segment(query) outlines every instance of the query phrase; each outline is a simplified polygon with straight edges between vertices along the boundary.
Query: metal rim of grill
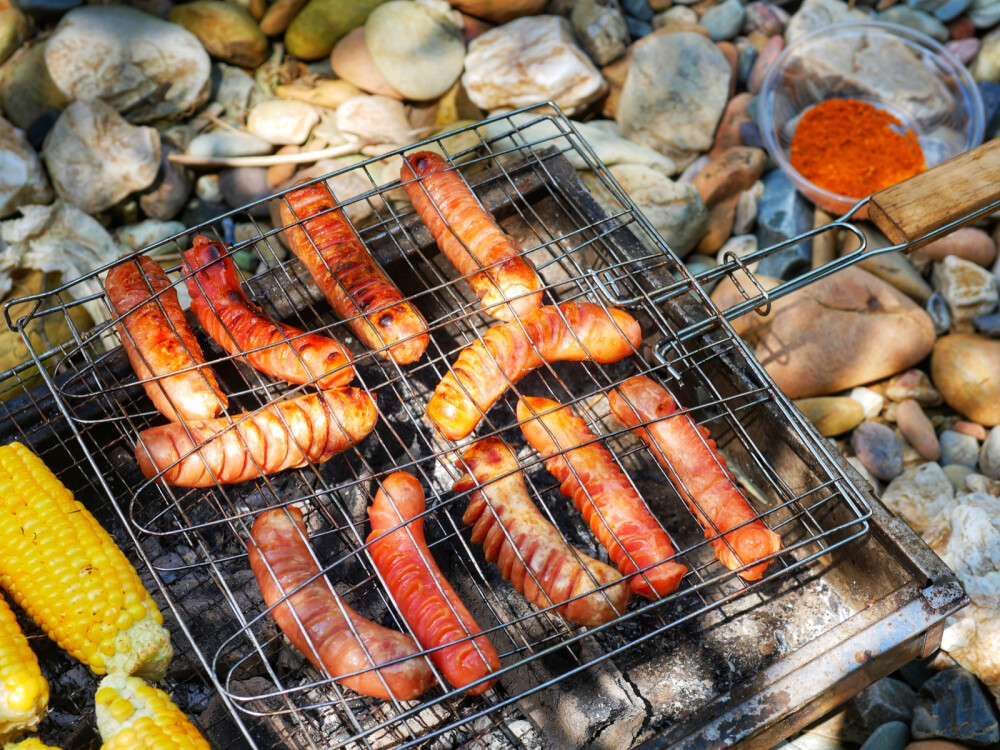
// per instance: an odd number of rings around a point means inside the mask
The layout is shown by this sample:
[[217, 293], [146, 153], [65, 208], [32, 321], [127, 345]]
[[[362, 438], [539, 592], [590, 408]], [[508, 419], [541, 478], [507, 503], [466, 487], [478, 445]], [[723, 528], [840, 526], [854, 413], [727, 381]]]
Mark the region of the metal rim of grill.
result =
[[[510, 727], [526, 699], [641, 648], [665, 651], [675, 636], [694, 641], [756, 596], [764, 601], [807, 583], [840, 554], [870, 539], [873, 498], [775, 387], [703, 289], [704, 278], [691, 275], [564, 117], [544, 109], [526, 108], [316, 178], [330, 186], [346, 176], [366, 187], [346, 196], [331, 192], [349, 216], [368, 215], [354, 225], [368, 247], [427, 320], [432, 342], [420, 362], [402, 367], [364, 350], [344, 323], [337, 320], [291, 253], [282, 261], [280, 223], [269, 231], [254, 218], [257, 209], [284, 199], [292, 189], [184, 232], [143, 251], [176, 254], [198, 232], [258, 259], [265, 270], [243, 284], [252, 298], [277, 319], [352, 342], [358, 385], [375, 394], [380, 422], [365, 442], [328, 462], [235, 485], [189, 490], [140, 479], [132, 454], [138, 432], [161, 422], [118, 346], [114, 317], [88, 331], [78, 330], [68, 312], [77, 305], [108, 305], [102, 294], [73, 299], [74, 285], [100, 278], [103, 269], [38, 297], [29, 313], [14, 323], [22, 332], [30, 320], [58, 316], [69, 325], [74, 340], [49, 352], [38, 352], [24, 335], [35, 364], [56, 363], [42, 374], [95, 474], [94, 481], [113, 503], [207, 674], [222, 693], [251, 745], [267, 746], [261, 726], [297, 747], [461, 746], [497, 734], [514, 746], [522, 741]], [[379, 479], [398, 469], [416, 474], [427, 494], [426, 528], [433, 554], [499, 652], [503, 665], [498, 685], [480, 698], [469, 698], [437, 675], [438, 684], [416, 702], [364, 699], [307, 664], [276, 628], [247, 565], [245, 546], [254, 517], [262, 510], [294, 503], [303, 509], [321, 573], [356, 611], [394, 629], [408, 632], [365, 550], [366, 513]], [[624, 617], [589, 630], [564, 622], [553, 610], [531, 608], [469, 541], [461, 517], [467, 496], [453, 494], [455, 456], [477, 439], [496, 434], [513, 447], [534, 501], [572, 547], [605, 561], [606, 555], [521, 435], [512, 409], [520, 395], [542, 395], [572, 406], [609, 450], [667, 531], [689, 572], [676, 593], [656, 602], [633, 599]], [[583, 299], [606, 307], [624, 304], [643, 326], [644, 346], [619, 365], [576, 362], [545, 364], [510, 388], [470, 437], [453, 445], [437, 436], [422, 414], [425, 403], [460, 351], [494, 324], [436, 247], [393, 181], [383, 177], [394, 158], [431, 145], [465, 175], [479, 198], [517, 238], [545, 282], [545, 304]], [[709, 429], [756, 511], [784, 542], [762, 581], [750, 584], [716, 561], [710, 543], [646, 447], [609, 417], [604, 391], [636, 373], [662, 381], [690, 416]], [[278, 384], [212, 343], [195, 323], [193, 327], [230, 400], [230, 416], [309, 391], [309, 387]], [[741, 312], [771, 300], [741, 259], [731, 258], [712, 278], [741, 269], [763, 296], [749, 299]], [[959, 595], [927, 619], [927, 628], [961, 603]], [[739, 685], [749, 676], [736, 668], [718, 682]], [[234, 242], [230, 231], [238, 219], [250, 235]], [[179, 261], [169, 270], [175, 287], [184, 287]], [[592, 174], [583, 184], [573, 166]]]

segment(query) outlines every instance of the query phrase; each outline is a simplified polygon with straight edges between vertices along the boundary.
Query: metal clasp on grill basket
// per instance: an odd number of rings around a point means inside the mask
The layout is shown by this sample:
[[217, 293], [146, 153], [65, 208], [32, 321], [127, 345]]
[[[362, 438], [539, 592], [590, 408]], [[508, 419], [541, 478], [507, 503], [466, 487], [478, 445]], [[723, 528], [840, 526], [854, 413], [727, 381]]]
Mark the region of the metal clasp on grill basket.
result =
[[[179, 292], [185, 285], [179, 254], [198, 233], [222, 241], [231, 223], [239, 229], [228, 251], [258, 260], [257, 271], [242, 286], [268, 314], [305, 331], [332, 334], [352, 349], [356, 379], [376, 400], [379, 421], [369, 437], [332, 460], [237, 483], [185, 489], [142, 477], [133, 456], [139, 432], [166, 421], [153, 407], [121, 349], [116, 316], [101, 294], [79, 294], [80, 285], [103, 278], [107, 268], [62, 287], [15, 320], [6, 305], [7, 324], [21, 331], [55, 401], [36, 409], [67, 451], [73, 435], [84, 455], [76, 464], [115, 507], [190, 643], [179, 648], [206, 671], [252, 747], [535, 747], [754, 744], [766, 746], [934, 644], [946, 616], [965, 601], [951, 573], [873, 497], [865, 484], [779, 392], [727, 321], [858, 260], [867, 250], [862, 233], [846, 219], [831, 225], [857, 235], [862, 249], [769, 291], [747, 269], [754, 261], [832, 228], [824, 227], [692, 277], [562, 114], [550, 106], [521, 110], [319, 177], [382, 266], [426, 319], [431, 342], [419, 362], [402, 366], [361, 346], [348, 324], [336, 318], [299, 261], [285, 249], [285, 225], [256, 219], [263, 200], [146, 249], [162, 260]], [[248, 565], [247, 548], [252, 523], [265, 509], [293, 505], [302, 509], [320, 575], [358, 614], [399, 631], [409, 629], [368, 555], [366, 509], [385, 476], [400, 469], [414, 474], [427, 493], [426, 534], [432, 554], [501, 657], [498, 684], [477, 698], [455, 689], [435, 670], [435, 684], [419, 699], [410, 702], [363, 698], [312, 665], [277, 628]], [[456, 460], [476, 439], [498, 435], [516, 451], [531, 498], [569, 544], [585, 554], [607, 561], [607, 553], [522, 434], [514, 409], [521, 396], [541, 396], [572, 405], [667, 532], [686, 573], [677, 591], [655, 602], [635, 596], [623, 616], [591, 629], [566, 622], [553, 607], [533, 607], [484, 557], [462, 520], [470, 493], [455, 493]], [[441, 439], [424, 416], [424, 407], [461, 352], [495, 324], [443, 256], [399, 189], [400, 154], [428, 148], [441, 152], [520, 245], [544, 282], [544, 303], [584, 302], [627, 309], [641, 324], [644, 344], [621, 362], [547, 362], [509, 386], [472, 435], [454, 443]], [[685, 503], [686, 488], [673, 481], [643, 442], [611, 418], [606, 392], [633, 375], [646, 375], [669, 388], [684, 415], [706, 429], [755, 513], [783, 542], [760, 581], [751, 582], [719, 563], [714, 547], [730, 544], [715, 527], [703, 529]], [[250, 366], [245, 353], [228, 354], [193, 325], [236, 416], [315, 389], [276, 382]], [[65, 320], [73, 339], [54, 349], [40, 352], [26, 332], [33, 320]], [[739, 281], [745, 301], [724, 313], [714, 307], [702, 286], [725, 275]], [[103, 309], [105, 319], [86, 331], [77, 327], [70, 312], [84, 303]], [[269, 200], [275, 209], [289, 191]]]

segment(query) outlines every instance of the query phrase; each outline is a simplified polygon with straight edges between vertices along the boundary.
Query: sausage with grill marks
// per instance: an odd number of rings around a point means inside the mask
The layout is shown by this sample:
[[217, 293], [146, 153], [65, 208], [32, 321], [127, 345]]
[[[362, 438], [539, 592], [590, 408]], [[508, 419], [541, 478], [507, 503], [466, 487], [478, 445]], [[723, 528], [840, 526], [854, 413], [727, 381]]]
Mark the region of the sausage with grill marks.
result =
[[239, 482], [312, 463], [321, 463], [363, 440], [375, 426], [378, 415], [373, 399], [365, 390], [350, 387], [311, 394], [271, 404], [259, 410], [232, 417], [157, 426], [140, 432], [134, 454], [145, 477], [150, 479], [160, 474], [166, 485], [200, 487]]
[[676, 589], [688, 568], [670, 559], [676, 555], [669, 538], [608, 451], [595, 437], [584, 421], [575, 415], [570, 407], [563, 407], [549, 399], [526, 397], [518, 402], [517, 415], [527, 441], [545, 458], [546, 469], [561, 482], [561, 492], [572, 500], [619, 570], [628, 577], [632, 592], [653, 599], [668, 595]]
[[212, 369], [204, 364], [204, 356], [179, 304], [176, 291], [162, 267], [147, 256], [138, 256], [113, 267], [108, 271], [105, 282], [106, 294], [116, 315], [122, 316], [116, 325], [124, 349], [136, 374], [154, 405], [164, 416], [173, 421], [212, 418], [228, 405], [228, 399], [221, 390]]
[[[372, 528], [367, 540], [371, 557], [386, 583], [404, 619], [423, 648], [430, 650], [429, 657], [454, 687], [462, 688], [486, 677], [500, 668], [499, 656], [457, 594], [443, 575], [434, 560], [424, 536], [422, 515], [426, 508], [424, 492], [418, 479], [405, 472], [395, 472], [384, 479], [368, 512]], [[493, 678], [470, 687], [465, 691], [476, 696], [485, 692], [497, 681]]]
[[430, 343], [426, 322], [414, 305], [407, 301], [371, 255], [341, 210], [336, 208], [332, 194], [323, 184], [319, 183], [291, 191], [280, 204], [280, 214], [291, 249], [302, 262], [338, 316], [344, 319], [365, 345], [400, 364], [408, 364], [418, 361]]
[[297, 649], [317, 668], [325, 671], [342, 685], [364, 695], [381, 699], [411, 700], [418, 697], [434, 683], [433, 673], [414, 640], [408, 635], [383, 627], [360, 616], [339, 597], [320, 571], [309, 549], [302, 513], [297, 507], [264, 511], [254, 523], [248, 547], [250, 565], [266, 602], [281, 630]]
[[443, 436], [451, 440], [461, 440], [473, 431], [485, 413], [503, 394], [508, 386], [545, 362], [591, 360], [605, 364], [619, 361], [635, 351], [641, 343], [641, 332], [638, 322], [624, 311], [586, 302], [566, 302], [557, 306], [546, 306], [530, 311], [518, 320], [491, 327], [476, 341], [462, 351], [450, 371], [441, 380], [426, 408], [427, 415]]
[[401, 178], [405, 191], [421, 220], [430, 230], [442, 252], [468, 282], [488, 315], [503, 321], [508, 321], [538, 307], [542, 300], [542, 283], [530, 261], [520, 256], [520, 249], [515, 241], [500, 229], [489, 212], [482, 207], [460, 173], [434, 152], [422, 151], [406, 156], [401, 169]]
[[[608, 392], [611, 413], [619, 423], [633, 431], [647, 446], [705, 531], [706, 538], [710, 538], [717, 557], [727, 568], [734, 570], [778, 552], [782, 546], [780, 537], [765, 525], [736, 484], [707, 429], [696, 424], [689, 414], [679, 413], [676, 402], [666, 388], [647, 377], [637, 375]], [[739, 574], [746, 580], [759, 580], [771, 561], [766, 561], [750, 567]]]
[[183, 254], [187, 275], [186, 284], [192, 300], [191, 306], [205, 331], [229, 354], [245, 354], [247, 361], [256, 369], [267, 375], [295, 384], [304, 384], [313, 380], [320, 389], [346, 386], [354, 377], [350, 353], [335, 340], [274, 321], [248, 300], [242, 289], [235, 265], [219, 243], [211, 241], [203, 235], [196, 235], [192, 247]]
[[541, 513], [530, 498], [517, 459], [507, 444], [499, 438], [489, 437], [470, 446], [456, 464], [464, 473], [454, 486], [454, 492], [472, 491], [462, 521], [472, 525], [471, 541], [482, 545], [486, 560], [496, 563], [502, 576], [523, 593], [529, 602], [540, 608], [558, 605], [555, 611], [566, 620], [591, 627], [606, 623], [623, 614], [630, 597], [630, 589], [619, 572], [612, 567], [570, 547], [558, 530]]

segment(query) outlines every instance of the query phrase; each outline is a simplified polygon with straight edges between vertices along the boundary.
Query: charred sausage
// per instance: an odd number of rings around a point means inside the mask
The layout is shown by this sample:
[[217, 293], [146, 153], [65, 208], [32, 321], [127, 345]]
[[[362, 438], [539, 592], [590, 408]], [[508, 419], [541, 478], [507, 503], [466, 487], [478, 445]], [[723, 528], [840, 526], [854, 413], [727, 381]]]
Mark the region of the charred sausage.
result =
[[244, 413], [233, 417], [158, 426], [142, 431], [135, 448], [136, 458], [145, 477], [152, 478], [160, 474], [166, 485], [200, 487], [239, 482], [312, 463], [321, 463], [364, 439], [376, 424], [377, 413], [372, 397], [362, 389], [350, 387], [302, 396], [271, 404], [257, 411]]
[[638, 322], [622, 310], [605, 308], [589, 302], [565, 302], [558, 306], [546, 306], [530, 311], [517, 321], [492, 326], [476, 341], [462, 351], [448, 374], [441, 380], [426, 408], [427, 415], [443, 436], [451, 440], [460, 440], [472, 432], [487, 411], [503, 394], [507, 387], [543, 363], [564, 360], [580, 361], [589, 359], [601, 363], [617, 362], [634, 352], [641, 343], [641, 331]]
[[254, 523], [247, 546], [250, 564], [266, 603], [283, 633], [312, 664], [344, 686], [364, 695], [382, 699], [413, 700], [434, 683], [432, 671], [412, 638], [369, 621], [356, 613], [337, 595], [316, 564], [308, 544], [302, 513], [296, 508], [267, 510]]
[[424, 492], [418, 479], [405, 472], [395, 472], [384, 479], [368, 512], [372, 528], [367, 540], [371, 557], [387, 585], [404, 619], [422, 647], [430, 650], [429, 657], [453, 686], [460, 688], [470, 685], [466, 692], [476, 695], [484, 693], [495, 683], [495, 679], [472, 685], [500, 668], [499, 656], [457, 594], [438, 568], [425, 541], [422, 515], [426, 508]]
[[205, 365], [203, 353], [181, 310], [176, 292], [162, 267], [147, 256], [139, 256], [109, 269], [104, 286], [112, 308], [120, 318], [116, 325], [123, 346], [136, 373], [157, 410], [172, 421], [212, 418], [228, 406], [227, 396], [220, 389], [213, 371]]
[[332, 194], [321, 183], [294, 190], [280, 204], [280, 214], [292, 250], [302, 262], [338, 316], [344, 319], [365, 345], [401, 365], [419, 361], [429, 342], [426, 322], [419, 312], [402, 294], [372, 257], [342, 211], [336, 208]]
[[491, 214], [482, 207], [461, 174], [436, 152], [422, 151], [406, 156], [401, 169], [401, 179], [406, 193], [422, 222], [428, 227], [442, 252], [470, 285], [488, 315], [503, 321], [508, 321], [538, 307], [542, 300], [542, 283], [530, 261], [520, 255], [521, 250], [513, 239], [499, 228]]
[[[717, 557], [728, 569], [735, 570], [780, 551], [781, 538], [765, 525], [736, 484], [708, 431], [699, 425], [686, 413], [679, 413], [676, 402], [666, 388], [646, 376], [636, 376], [608, 392], [612, 415], [646, 444], [710, 539]], [[750, 567], [739, 574], [746, 580], [759, 580], [771, 561], [766, 561]]]
[[687, 568], [672, 560], [675, 553], [669, 538], [610, 454], [596, 438], [583, 420], [573, 414], [572, 410], [548, 399], [527, 397], [518, 402], [517, 415], [527, 441], [545, 458], [546, 468], [560, 481], [562, 493], [573, 501], [597, 538], [608, 551], [610, 558], [628, 579], [632, 592], [653, 599], [668, 595], [676, 589]]
[[350, 354], [342, 345], [332, 339], [303, 331], [274, 321], [248, 300], [242, 289], [235, 265], [219, 243], [211, 241], [203, 235], [196, 235], [193, 241], [193, 247], [183, 254], [187, 288], [192, 300], [191, 306], [205, 331], [229, 354], [244, 354], [250, 365], [267, 375], [295, 384], [301, 384], [313, 381], [321, 388], [345, 387], [353, 378]]
[[472, 491], [462, 521], [472, 525], [471, 541], [482, 545], [486, 560], [496, 563], [504, 579], [509, 580], [531, 603], [540, 608], [558, 605], [555, 611], [566, 620], [591, 627], [606, 623], [624, 613], [631, 592], [619, 572], [612, 567], [570, 547], [558, 530], [542, 515], [529, 496], [517, 459], [507, 444], [499, 438], [491, 437], [472, 444], [455, 464], [464, 474], [453, 487], [455, 492]]

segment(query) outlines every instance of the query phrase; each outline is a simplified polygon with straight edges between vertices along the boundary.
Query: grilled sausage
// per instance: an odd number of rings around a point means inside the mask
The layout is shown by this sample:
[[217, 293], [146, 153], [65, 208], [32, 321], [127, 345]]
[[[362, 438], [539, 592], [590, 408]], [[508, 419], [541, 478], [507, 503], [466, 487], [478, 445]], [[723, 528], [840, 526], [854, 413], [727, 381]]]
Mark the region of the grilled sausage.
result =
[[364, 439], [374, 427], [378, 415], [372, 397], [360, 388], [345, 388], [307, 395], [271, 404], [257, 411], [244, 413], [234, 417], [157, 426], [141, 432], [135, 448], [136, 458], [145, 477], [150, 479], [162, 472], [162, 480], [170, 486], [201, 487], [239, 482], [305, 465], [309, 462], [321, 463]]
[[292, 250], [302, 262], [338, 316], [344, 319], [365, 345], [401, 365], [419, 361], [429, 342], [426, 322], [417, 309], [403, 298], [402, 294], [375, 261], [341, 210], [334, 208], [335, 202], [329, 190], [320, 183], [291, 191], [280, 204], [280, 214]]
[[356, 613], [337, 595], [316, 564], [308, 545], [302, 513], [294, 507], [264, 511], [254, 523], [247, 546], [250, 564], [266, 603], [283, 633], [312, 664], [346, 687], [367, 696], [386, 699], [411, 700], [425, 692], [435, 681], [432, 672], [413, 638], [369, 621]]
[[[454, 687], [461, 688], [486, 677], [500, 668], [499, 656], [479, 626], [437, 566], [425, 541], [422, 515], [426, 509], [424, 493], [418, 479], [405, 472], [395, 472], [384, 479], [368, 512], [372, 528], [367, 540], [370, 555], [409, 627], [422, 647], [431, 651], [428, 656]], [[494, 678], [472, 686], [465, 691], [475, 695], [483, 694], [496, 682]]]
[[472, 525], [471, 541], [482, 545], [486, 559], [497, 564], [502, 576], [523, 593], [529, 602], [540, 608], [558, 605], [555, 611], [566, 620], [591, 627], [606, 623], [623, 614], [631, 592], [617, 570], [571, 547], [556, 528], [547, 520], [531, 500], [516, 457], [506, 443], [499, 438], [491, 437], [477, 442], [467, 449], [456, 464], [465, 473], [454, 486], [454, 492], [472, 491], [462, 521]]
[[687, 568], [671, 559], [675, 553], [669, 538], [603, 445], [597, 441], [585, 422], [574, 415], [571, 409], [548, 399], [527, 397], [518, 402], [517, 415], [527, 441], [545, 458], [545, 466], [561, 483], [561, 492], [572, 500], [617, 567], [627, 576], [632, 592], [653, 599], [668, 595], [676, 589]]
[[242, 289], [235, 265], [218, 242], [213, 242], [203, 235], [196, 235], [193, 241], [193, 247], [183, 254], [187, 288], [192, 300], [191, 306], [205, 331], [229, 354], [245, 354], [247, 361], [256, 369], [267, 375], [295, 384], [308, 383], [314, 379], [319, 388], [345, 387], [354, 377], [350, 354], [342, 345], [332, 339], [303, 331], [274, 321], [248, 300]]
[[213, 372], [204, 362], [202, 351], [181, 310], [176, 292], [162, 267], [147, 256], [139, 256], [113, 267], [106, 274], [105, 289], [112, 308], [120, 319], [116, 325], [122, 344], [136, 373], [157, 410], [170, 420], [209, 419], [228, 406], [227, 397], [221, 391]]
[[521, 257], [517, 243], [499, 228], [491, 214], [481, 206], [461, 174], [435, 152], [422, 151], [406, 156], [401, 168], [401, 178], [405, 191], [421, 220], [431, 232], [442, 252], [468, 282], [488, 315], [503, 321], [508, 321], [538, 307], [542, 300], [542, 283], [529, 260]]
[[[663, 386], [647, 377], [637, 376], [628, 380], [608, 393], [612, 414], [619, 423], [633, 431], [649, 448], [710, 539], [718, 559], [729, 569], [734, 570], [780, 551], [781, 538], [765, 525], [736, 484], [707, 429], [697, 425], [688, 414], [680, 414], [674, 399]], [[760, 580], [770, 560], [748, 568], [739, 574], [746, 580]]]
[[586, 302], [565, 302], [558, 306], [546, 306], [530, 311], [517, 321], [491, 327], [476, 341], [462, 351], [448, 374], [441, 380], [426, 408], [427, 415], [443, 436], [451, 440], [461, 440], [473, 431], [485, 413], [503, 394], [507, 387], [543, 363], [564, 360], [580, 361], [589, 359], [603, 364], [619, 361], [634, 351], [641, 343], [641, 331], [637, 322], [625, 312]]

